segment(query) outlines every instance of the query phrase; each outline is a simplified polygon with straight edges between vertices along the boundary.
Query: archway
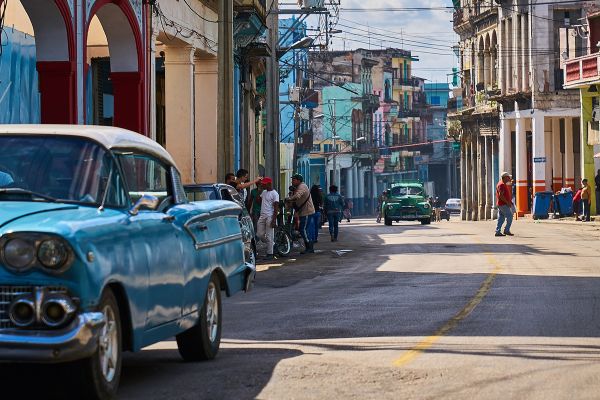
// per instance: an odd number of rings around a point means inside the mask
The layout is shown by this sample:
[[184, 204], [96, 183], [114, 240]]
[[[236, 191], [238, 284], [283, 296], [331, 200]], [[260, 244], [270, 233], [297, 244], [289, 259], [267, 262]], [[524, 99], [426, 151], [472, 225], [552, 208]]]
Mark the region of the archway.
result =
[[498, 77], [497, 70], [498, 66], [496, 65], [498, 62], [498, 53], [497, 55], [498, 48], [497, 33], [495, 29], [492, 34], [491, 45], [490, 52], [491, 50], [491, 56], [492, 78], [492, 84], [494, 87], [498, 87]]
[[[26, 15], [16, 15], [17, 25], [20, 23], [30, 28], [35, 39], [35, 56], [39, 83], [41, 123], [75, 123], [77, 119], [76, 84], [76, 57], [73, 21], [70, 7], [67, 0], [44, 1], [32, 0], [21, 0], [20, 4]], [[1, 7], [5, 0], [0, 0]]]
[[[111, 118], [104, 118], [104, 122], [111, 121], [112, 125], [128, 129], [143, 134], [147, 134], [144, 95], [144, 56], [141, 29], [128, 1], [120, 0], [97, 0], [89, 13], [84, 37], [85, 43], [89, 44], [90, 36], [90, 28], [96, 16], [105, 36], [108, 49], [109, 63], [109, 76], [113, 101], [112, 105], [114, 112]], [[89, 47], [85, 46], [85, 59], [88, 60]], [[86, 75], [90, 66], [86, 64]]]

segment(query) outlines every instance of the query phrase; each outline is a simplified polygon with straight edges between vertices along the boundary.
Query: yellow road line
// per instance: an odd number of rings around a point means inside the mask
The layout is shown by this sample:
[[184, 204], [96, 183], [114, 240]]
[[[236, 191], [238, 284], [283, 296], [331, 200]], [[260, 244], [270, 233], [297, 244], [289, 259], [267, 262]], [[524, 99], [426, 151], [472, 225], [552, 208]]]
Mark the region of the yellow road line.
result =
[[405, 365], [413, 360], [424, 351], [428, 349], [436, 343], [440, 338], [448, 333], [453, 329], [472, 312], [488, 293], [497, 275], [502, 269], [501, 265], [491, 253], [485, 252], [489, 265], [495, 266], [493, 270], [486, 278], [473, 298], [466, 304], [464, 308], [455, 315], [443, 326], [432, 335], [427, 337], [410, 350], [405, 353], [399, 358], [393, 362], [393, 366], [400, 367]]

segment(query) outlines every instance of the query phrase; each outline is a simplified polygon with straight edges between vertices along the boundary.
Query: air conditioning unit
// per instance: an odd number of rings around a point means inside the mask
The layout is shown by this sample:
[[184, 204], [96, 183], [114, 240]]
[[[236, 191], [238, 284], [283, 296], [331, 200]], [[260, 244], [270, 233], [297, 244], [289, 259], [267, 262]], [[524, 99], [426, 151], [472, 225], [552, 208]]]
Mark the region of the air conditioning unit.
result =
[[596, 106], [598, 107], [594, 107], [592, 113], [592, 120], [596, 122], [600, 122], [600, 106]]

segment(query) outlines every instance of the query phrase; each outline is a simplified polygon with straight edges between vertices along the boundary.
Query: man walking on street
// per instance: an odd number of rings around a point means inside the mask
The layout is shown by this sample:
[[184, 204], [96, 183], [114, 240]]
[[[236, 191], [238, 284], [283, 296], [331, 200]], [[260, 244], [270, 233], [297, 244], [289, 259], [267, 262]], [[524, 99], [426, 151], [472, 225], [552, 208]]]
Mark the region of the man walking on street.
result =
[[433, 202], [433, 206], [435, 214], [435, 222], [441, 222], [441, 206], [440, 202], [439, 197], [436, 196], [434, 201]]
[[[513, 236], [510, 230], [513, 221], [512, 202], [512, 194], [508, 184], [511, 180], [511, 175], [507, 172], [502, 172], [501, 179], [496, 188], [497, 204], [499, 211], [498, 219], [495, 236], [499, 237], [506, 236]], [[506, 225], [502, 233], [502, 226], [506, 220]]]
[[301, 174], [296, 174], [292, 176], [292, 185], [294, 186], [295, 190], [294, 194], [285, 199], [286, 203], [292, 204], [296, 213], [299, 217], [299, 230], [305, 244], [305, 250], [301, 254], [314, 253], [313, 244], [308, 237], [307, 232], [308, 218], [315, 213], [314, 205], [313, 205], [309, 189], [307, 185], [303, 183], [304, 179]]
[[591, 212], [590, 208], [591, 204], [591, 189], [588, 184], [588, 180], [584, 178], [582, 181], [581, 198], [582, 210], [582, 214], [581, 218], [582, 222], [589, 222], [591, 219]]
[[260, 216], [258, 220], [257, 236], [259, 240], [266, 243], [267, 247], [266, 254], [266, 258], [271, 261], [274, 257], [274, 228], [276, 227], [278, 212], [279, 214], [279, 195], [277, 191], [273, 190], [271, 177], [264, 177], [261, 182], [264, 189], [259, 198], [261, 206]]
[[338, 237], [339, 225], [339, 216], [344, 206], [344, 201], [342, 197], [338, 192], [337, 186], [331, 185], [329, 189], [330, 193], [326, 196], [325, 201], [325, 211], [327, 214], [329, 230], [331, 237], [331, 242], [336, 242]]

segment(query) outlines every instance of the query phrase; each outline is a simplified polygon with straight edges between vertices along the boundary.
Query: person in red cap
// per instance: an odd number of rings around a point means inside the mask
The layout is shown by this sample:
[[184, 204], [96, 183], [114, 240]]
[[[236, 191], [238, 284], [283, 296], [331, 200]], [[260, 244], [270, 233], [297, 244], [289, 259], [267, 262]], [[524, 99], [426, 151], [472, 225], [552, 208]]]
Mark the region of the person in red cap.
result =
[[274, 259], [274, 228], [276, 227], [278, 212], [279, 214], [279, 195], [277, 191], [273, 190], [272, 179], [268, 177], [264, 177], [261, 181], [261, 184], [264, 190], [263, 190], [259, 199], [261, 206], [260, 216], [258, 221], [257, 234], [258, 239], [267, 244], [266, 257], [268, 259]]

